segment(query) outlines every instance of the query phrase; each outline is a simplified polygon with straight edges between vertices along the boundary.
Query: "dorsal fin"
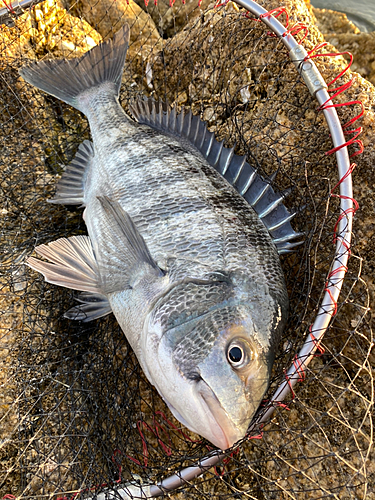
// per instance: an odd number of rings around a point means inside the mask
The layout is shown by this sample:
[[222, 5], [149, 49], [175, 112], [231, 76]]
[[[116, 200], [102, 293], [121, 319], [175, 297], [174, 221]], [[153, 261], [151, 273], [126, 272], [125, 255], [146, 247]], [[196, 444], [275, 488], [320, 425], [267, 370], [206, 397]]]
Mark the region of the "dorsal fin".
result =
[[284, 196], [274, 191], [271, 184], [274, 178], [264, 179], [257, 172], [246, 160], [246, 156], [241, 156], [234, 154], [234, 148], [227, 148], [223, 146], [223, 142], [218, 142], [215, 138], [213, 132], [208, 131], [206, 123], [198, 117], [183, 108], [179, 114], [175, 108], [171, 108], [167, 103], [149, 98], [140, 98], [130, 103], [129, 107], [135, 119], [141, 124], [145, 124], [162, 132], [186, 139], [201, 152], [210, 165], [214, 167], [245, 199], [254, 209], [269, 232], [280, 254], [287, 253], [295, 246], [300, 245], [303, 241], [293, 241], [303, 235], [294, 231], [290, 223], [295, 214], [288, 211], [283, 203]]

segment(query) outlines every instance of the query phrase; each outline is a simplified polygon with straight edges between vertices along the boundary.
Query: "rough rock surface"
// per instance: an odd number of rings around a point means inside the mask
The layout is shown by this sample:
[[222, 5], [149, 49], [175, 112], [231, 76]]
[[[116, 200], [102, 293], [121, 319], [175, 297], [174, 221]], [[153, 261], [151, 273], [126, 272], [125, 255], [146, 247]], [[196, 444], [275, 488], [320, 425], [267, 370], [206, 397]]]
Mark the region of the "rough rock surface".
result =
[[215, 5], [211, 0], [203, 0], [199, 6], [197, 0], [186, 0], [184, 4], [179, 0], [175, 1], [171, 7], [170, 0], [162, 0], [146, 2], [143, 0], [134, 0], [145, 12], [149, 14], [154, 21], [160, 32], [164, 38], [174, 36], [177, 32], [181, 31], [186, 24], [196, 18], [202, 15], [203, 13], [210, 4]]
[[340, 34], [349, 33], [353, 33], [355, 34], [360, 33], [359, 27], [358, 29], [353, 22], [348, 19], [346, 13], [337, 12], [333, 10], [327, 9], [320, 9], [312, 7], [312, 12], [314, 13], [316, 20], [316, 24], [320, 31], [324, 34], [330, 33]]
[[93, 3], [85, 1], [67, 0], [63, 0], [64, 4], [68, 11], [78, 17], [83, 19], [97, 30], [104, 39], [110, 38], [123, 25], [126, 23], [130, 26], [130, 42], [127, 57], [128, 63], [123, 76], [123, 81], [129, 90], [131, 84], [136, 85], [141, 89], [147, 88], [147, 64], [151, 53], [162, 50], [163, 42], [151, 17], [146, 13], [132, 0], [103, 0]]
[[67, 13], [59, 0], [48, 0], [32, 8], [17, 19], [15, 28], [1, 27], [0, 36], [0, 53], [2, 57], [11, 57], [19, 61], [24, 58], [39, 58], [48, 54], [55, 57], [75, 57], [82, 54], [100, 42], [103, 38], [87, 22]]
[[352, 71], [357, 72], [364, 77], [374, 85], [375, 85], [375, 32], [369, 33], [361, 33], [355, 34], [351, 33], [337, 34], [325, 34], [324, 37], [328, 41], [340, 51], [349, 51], [354, 57], [354, 61], [352, 67], [351, 66]]
[[354, 61], [351, 70], [358, 73], [369, 81], [375, 85], [375, 32], [363, 33], [350, 21], [345, 14], [326, 9], [311, 8], [316, 18], [316, 24], [326, 40], [332, 44], [339, 52], [350, 52], [354, 57]]
[[127, 22], [130, 28], [130, 39], [132, 43], [139, 50], [146, 45], [149, 47], [154, 47], [159, 44], [160, 38], [159, 34], [152, 19], [132, 0], [101, 0], [95, 3], [79, 0], [63, 0], [65, 7], [73, 14], [84, 19], [99, 32], [104, 39], [111, 38], [116, 31]]

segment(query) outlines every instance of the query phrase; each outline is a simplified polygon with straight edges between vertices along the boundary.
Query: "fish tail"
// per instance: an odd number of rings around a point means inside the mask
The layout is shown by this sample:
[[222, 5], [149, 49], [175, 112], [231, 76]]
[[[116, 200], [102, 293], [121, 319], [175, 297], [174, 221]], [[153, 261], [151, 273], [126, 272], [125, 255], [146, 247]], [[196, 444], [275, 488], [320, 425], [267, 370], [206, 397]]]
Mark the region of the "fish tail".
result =
[[129, 42], [129, 28], [126, 24], [114, 35], [113, 39], [101, 43], [79, 57], [71, 59], [60, 59], [32, 62], [26, 65], [19, 70], [20, 75], [29, 83], [55, 97], [84, 112], [83, 106], [79, 96], [89, 89], [107, 84], [108, 89], [117, 96], [119, 95], [124, 64]]

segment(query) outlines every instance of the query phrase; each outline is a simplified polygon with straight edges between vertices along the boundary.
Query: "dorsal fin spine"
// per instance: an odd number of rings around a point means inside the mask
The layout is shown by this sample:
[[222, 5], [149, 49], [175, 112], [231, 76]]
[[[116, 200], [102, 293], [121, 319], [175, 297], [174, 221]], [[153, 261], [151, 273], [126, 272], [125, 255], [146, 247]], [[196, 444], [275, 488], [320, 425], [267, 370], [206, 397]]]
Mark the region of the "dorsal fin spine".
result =
[[268, 228], [270, 232], [277, 230], [285, 224], [289, 222], [296, 216], [297, 212], [293, 212], [288, 216], [281, 220], [276, 224]]
[[214, 140], [214, 135], [215, 134], [211, 133], [209, 142], [206, 153], [205, 152], [205, 156], [207, 159], [211, 151], [213, 143], [215, 139]]
[[195, 144], [197, 141], [198, 134], [200, 127], [200, 120], [198, 116], [193, 116], [192, 123], [192, 129], [194, 132], [192, 139], [192, 142]]
[[183, 132], [186, 137], [189, 137], [191, 128], [192, 114], [191, 110], [190, 109], [188, 113], [185, 117], [183, 129]]
[[233, 157], [234, 152], [234, 148], [222, 148], [222, 150], [219, 159], [218, 171], [224, 176], [225, 176], [231, 161]]
[[[210, 153], [206, 158], [210, 160], [209, 163], [215, 168], [220, 158], [221, 153], [223, 148], [223, 143], [224, 141], [219, 142], [221, 143], [217, 143], [218, 148], [216, 154], [215, 153], [212, 147]], [[212, 145], [214, 145], [214, 140], [213, 143]]]
[[156, 113], [156, 109], [155, 102], [153, 99], [152, 104], [152, 112], [151, 112], [153, 124], [156, 126], [157, 124]]
[[235, 176], [234, 177], [232, 182], [235, 187], [238, 180], [243, 168], [246, 162], [247, 156], [248, 155], [245, 155], [242, 157], [242, 161]]
[[253, 171], [249, 177], [248, 181], [240, 192], [241, 195], [244, 196], [246, 194], [254, 180], [255, 180], [256, 174], [255, 170], [254, 173]]
[[[273, 240], [276, 245], [281, 244], [279, 243], [284, 243], [289, 242], [292, 237], [293, 239], [297, 237], [303, 236], [304, 233], [299, 233], [293, 232], [293, 234], [289, 234], [279, 238], [277, 238]], [[295, 243], [297, 244], [301, 243], [299, 242]], [[293, 244], [294, 246], [294, 243]]]
[[162, 108], [161, 117], [161, 122], [162, 128], [163, 128], [167, 129], [168, 127], [169, 119], [169, 115], [167, 111], [163, 109]]
[[172, 108], [172, 109], [169, 114], [169, 127], [174, 133], [176, 130], [176, 108]]
[[183, 107], [181, 111], [178, 115], [177, 113], [177, 126], [176, 131], [178, 135], [182, 135], [183, 124], [184, 122], [185, 109]]
[[252, 206], [255, 206], [261, 199], [265, 194], [267, 191], [271, 186], [268, 182], [267, 182], [264, 187], [260, 190], [255, 198], [252, 202]]
[[272, 187], [272, 183], [276, 176], [278, 170], [266, 179], [259, 175], [254, 167], [246, 161], [248, 157], [235, 155], [234, 148], [227, 148], [223, 146], [224, 141], [219, 142], [215, 140], [214, 133], [209, 131], [206, 124], [199, 117], [193, 115], [191, 109], [187, 112], [183, 106], [178, 114], [175, 107], [171, 108], [161, 101], [155, 101], [151, 98], [145, 98], [129, 104], [130, 109], [139, 123], [148, 125], [168, 134], [178, 136], [189, 142], [206, 158], [207, 162], [225, 178], [253, 208], [269, 232], [279, 252], [286, 253], [300, 242], [291, 243], [291, 241], [303, 234], [294, 231], [290, 223], [296, 213], [290, 214], [283, 203], [285, 197], [283, 193], [276, 193]]
[[198, 149], [201, 150], [203, 146], [206, 135], [207, 127], [204, 127], [202, 133], [200, 134], [201, 140], [199, 144], [198, 145]]
[[274, 210], [283, 200], [284, 199], [282, 195], [278, 195], [280, 196], [272, 203], [267, 206], [262, 212], [258, 213], [259, 217], [262, 218], [266, 216]]

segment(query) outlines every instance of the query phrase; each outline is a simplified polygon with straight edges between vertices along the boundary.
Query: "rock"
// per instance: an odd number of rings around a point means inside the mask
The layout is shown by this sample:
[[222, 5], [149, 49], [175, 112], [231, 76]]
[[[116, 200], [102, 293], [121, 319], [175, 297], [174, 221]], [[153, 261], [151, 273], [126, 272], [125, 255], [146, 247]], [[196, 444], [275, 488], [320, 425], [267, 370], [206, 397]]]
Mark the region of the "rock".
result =
[[316, 24], [320, 31], [324, 34], [329, 34], [360, 33], [360, 30], [348, 19], [346, 14], [327, 9], [319, 9], [313, 7], [312, 10], [315, 16], [316, 20]]
[[[332, 145], [327, 125], [279, 40], [269, 36], [264, 25], [240, 15], [230, 2], [225, 9], [211, 10], [194, 19], [190, 18], [185, 30], [166, 42], [159, 39], [145, 13], [147, 28], [138, 36], [139, 23], [132, 26], [132, 43], [127, 61], [125, 93], [136, 83], [137, 91], [192, 108], [227, 145], [237, 143], [236, 151], [248, 154], [248, 160], [267, 176], [277, 168], [276, 181], [281, 189], [295, 183], [293, 197], [286, 200], [287, 205], [315, 199], [293, 223], [304, 229], [313, 227], [304, 249], [283, 259], [291, 289], [297, 289], [301, 282], [292, 279], [301, 267], [312, 288], [302, 287], [293, 294], [300, 308], [294, 307], [285, 349], [293, 362], [297, 335], [305, 334], [324, 286], [332, 253], [332, 231], [339, 209], [330, 193], [337, 180], [336, 159], [324, 154]], [[120, 333], [111, 318], [90, 327], [90, 342], [75, 333], [83, 331], [61, 319], [72, 297], [26, 271], [27, 289], [10, 290], [4, 286], [1, 301], [4, 352], [0, 356], [0, 385], [4, 390], [0, 398], [0, 460], [8, 474], [5, 493], [43, 495], [79, 491], [108, 480], [110, 457], [120, 441], [129, 457], [142, 457], [142, 444], [136, 424], [142, 409], [149, 408], [150, 419], [162, 403], [149, 389], [139, 395], [142, 384], [135, 360], [119, 356], [122, 335], [106, 346], [106, 338]], [[195, 497], [233, 496], [233, 491], [244, 491], [245, 496], [277, 498], [287, 491], [308, 498], [333, 494], [365, 498], [360, 489], [367, 479], [358, 473], [373, 475], [375, 461], [369, 451], [371, 386], [368, 324], [364, 322], [366, 290], [353, 271], [358, 262], [354, 255], [363, 257], [363, 277], [373, 297], [375, 268], [375, 225], [374, 206], [375, 160], [375, 87], [359, 75], [350, 88], [334, 100], [338, 103], [361, 100], [365, 110], [364, 116], [349, 128], [363, 126], [364, 154], [355, 157], [354, 194], [360, 206], [355, 218], [353, 256], [348, 263], [352, 274], [344, 284], [343, 305], [326, 339], [327, 355], [314, 358], [306, 375], [306, 381], [297, 387], [291, 413], [278, 408], [273, 421], [265, 427], [263, 439], [244, 443], [236, 459], [228, 463], [223, 478], [194, 482]], [[25, 85], [16, 72], [25, 57], [57, 56], [82, 51], [117, 29], [127, 14], [125, 5], [102, 2], [98, 7], [108, 6], [108, 12], [95, 13], [99, 35], [86, 24], [47, 2], [15, 22], [17, 28], [0, 33], [3, 50], [1, 57], [0, 99], [3, 120], [1, 137], [3, 210], [1, 221], [3, 234], [11, 239], [9, 270], [20, 247], [29, 255], [35, 243], [84, 232], [81, 214], [44, 202], [54, 191], [56, 172], [72, 158], [76, 145], [88, 136], [85, 120], [74, 110]], [[150, 481], [157, 480], [206, 452], [206, 448], [185, 448], [181, 437], [173, 444], [175, 456], [158, 455], [159, 435], [150, 433], [146, 441], [152, 444], [148, 469], [122, 457], [123, 478], [139, 470]], [[286, 0], [291, 26], [299, 21], [310, 24], [309, 34], [303, 44], [309, 51], [325, 39], [313, 22], [313, 10], [302, 0]], [[347, 64], [343, 57], [314, 59], [327, 82], [333, 79]], [[342, 124], [360, 112], [360, 105], [337, 108]], [[91, 361], [104, 351], [97, 346], [105, 346], [111, 363]], [[279, 0], [258, 0], [269, 10], [279, 6]], [[354, 76], [350, 71], [332, 86], [347, 82]], [[335, 33], [331, 41], [338, 45], [344, 33]], [[277, 362], [282, 369], [289, 365], [281, 354]], [[141, 14], [132, 7], [138, 21], [129, 15], [128, 22], [139, 22]], [[99, 17], [114, 16], [105, 24]], [[47, 361], [52, 367], [42, 371]]]
[[375, 32], [371, 32], [369, 33], [361, 33], [355, 34], [351, 33], [341, 34], [325, 34], [325, 39], [331, 43], [340, 52], [347, 51], [351, 53], [354, 57], [353, 63], [351, 69], [367, 79], [375, 86]]
[[130, 49], [134, 51], [135, 47], [138, 50], [153, 47], [160, 44], [160, 36], [153, 21], [150, 16], [143, 11], [133, 0], [101, 0], [94, 5], [84, 0], [63, 0], [68, 11], [76, 16], [84, 19], [100, 33], [104, 40], [111, 37], [127, 22], [130, 28], [130, 38], [131, 42]]
[[130, 26], [130, 42], [123, 79], [126, 86], [122, 92], [122, 97], [128, 96], [131, 91], [140, 91], [148, 92], [150, 88], [147, 78], [147, 64], [153, 53], [159, 52], [162, 48], [162, 40], [151, 17], [146, 13], [132, 0], [101, 0], [93, 5], [86, 1], [82, 0], [63, 0], [68, 11], [75, 15], [84, 19], [100, 33], [104, 40], [112, 37], [115, 32], [126, 23]]
[[8, 60], [18, 61], [22, 57], [31, 58], [35, 58], [35, 54], [32, 45], [31, 40], [34, 30], [32, 23], [31, 18], [28, 14], [23, 14], [23, 15], [14, 20], [15, 28], [2, 25], [0, 31], [0, 52], [1, 56], [0, 63], [5, 60], [10, 61]]
[[202, 15], [203, 13], [210, 4], [215, 5], [211, 0], [202, 0], [201, 5], [198, 5], [198, 0], [186, 0], [184, 4], [181, 0], [176, 0], [171, 7], [170, 0], [157, 0], [156, 6], [153, 0], [146, 2], [143, 0], [135, 0], [136, 3], [146, 12], [151, 16], [163, 37], [171, 37], [183, 29], [183, 27], [193, 20]]
[[363, 33], [347, 18], [346, 14], [326, 9], [311, 8], [316, 18], [316, 24], [326, 40], [332, 44], [336, 52], [350, 52], [354, 57], [353, 63], [350, 70], [358, 73], [375, 85], [375, 32]]
[[50, 54], [56, 57], [75, 57], [82, 54], [99, 43], [103, 39], [98, 32], [85, 21], [71, 15], [65, 10], [62, 4], [59, 0], [47, 0], [32, 8], [29, 15], [30, 21], [32, 27], [30, 31], [30, 43], [37, 57], [45, 56], [46, 54]]

